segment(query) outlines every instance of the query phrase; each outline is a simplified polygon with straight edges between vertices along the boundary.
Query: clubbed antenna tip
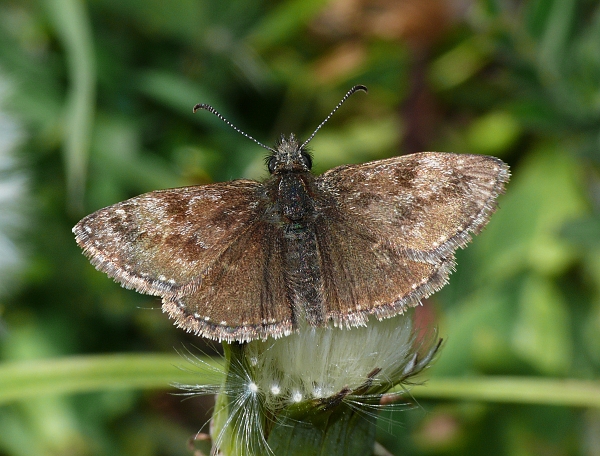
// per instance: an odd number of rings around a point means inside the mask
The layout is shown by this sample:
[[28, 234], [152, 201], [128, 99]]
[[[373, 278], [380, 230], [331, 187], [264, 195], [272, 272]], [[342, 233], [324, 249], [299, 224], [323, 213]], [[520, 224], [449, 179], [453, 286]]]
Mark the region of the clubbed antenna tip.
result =
[[234, 125], [225, 118], [215, 109], [211, 106], [207, 104], [200, 103], [193, 106], [193, 113], [196, 113], [199, 109], [205, 110], [213, 114], [225, 123], [236, 131], [257, 144], [266, 149], [274, 153], [274, 149], [265, 145], [251, 136], [241, 130]]
[[[241, 130], [230, 122], [211, 106], [207, 104], [200, 103], [193, 106], [193, 112], [196, 113], [199, 109], [205, 110], [213, 114], [236, 131], [262, 147], [274, 153], [277, 152], [272, 148], [267, 146]], [[306, 141], [302, 144], [301, 148], [305, 147], [310, 142], [317, 132], [332, 116], [351, 95], [358, 91], [368, 92], [367, 87], [363, 85], [356, 85], [348, 91], [337, 105], [323, 121], [318, 126]]]
[[301, 148], [305, 147], [313, 138], [316, 134], [321, 128], [332, 116], [350, 96], [354, 94], [355, 92], [360, 91], [368, 92], [367, 87], [363, 85], [356, 85], [350, 89], [336, 106], [324, 120], [318, 126], [305, 142], [302, 144]]

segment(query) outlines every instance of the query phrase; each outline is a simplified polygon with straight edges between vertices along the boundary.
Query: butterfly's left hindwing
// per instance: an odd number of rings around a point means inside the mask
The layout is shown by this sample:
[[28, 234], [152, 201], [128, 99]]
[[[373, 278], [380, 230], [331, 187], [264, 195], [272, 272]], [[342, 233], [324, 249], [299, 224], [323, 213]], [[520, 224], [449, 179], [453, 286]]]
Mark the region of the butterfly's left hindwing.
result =
[[292, 309], [284, 273], [284, 266], [282, 232], [270, 223], [260, 221], [254, 224], [231, 243], [196, 282], [196, 286], [175, 297], [163, 298], [163, 308], [175, 321], [178, 326], [197, 334], [215, 339], [242, 342], [269, 336], [277, 337], [288, 334], [294, 329]]

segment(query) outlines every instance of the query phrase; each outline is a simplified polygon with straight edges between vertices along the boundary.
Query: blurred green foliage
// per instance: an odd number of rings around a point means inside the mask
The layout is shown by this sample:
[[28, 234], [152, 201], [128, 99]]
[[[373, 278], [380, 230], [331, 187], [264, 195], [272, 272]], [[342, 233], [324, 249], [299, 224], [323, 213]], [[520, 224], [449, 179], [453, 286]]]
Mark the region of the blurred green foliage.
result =
[[[92, 268], [76, 246], [70, 228], [79, 218], [97, 209], [150, 190], [239, 178], [264, 178], [264, 151], [207, 113], [190, 111], [195, 102], [210, 103], [236, 125], [268, 145], [284, 132], [306, 137], [355, 82], [368, 85], [369, 95], [355, 94], [311, 142], [317, 173], [336, 165], [425, 150], [494, 154], [511, 163], [513, 178], [488, 228], [458, 257], [458, 269], [448, 286], [424, 303], [423, 321], [438, 321], [446, 345], [427, 377], [518, 376], [596, 380], [600, 367], [600, 7], [594, 0], [456, 0], [268, 1], [48, 0], [3, 1], [0, 10], [0, 363], [58, 358], [70, 355], [140, 352], [171, 354], [182, 342], [211, 347], [173, 327], [160, 310], [159, 300], [122, 289]], [[184, 400], [166, 393], [125, 390], [63, 396], [45, 395], [0, 406], [0, 455], [187, 455], [186, 440], [206, 423], [209, 400]], [[381, 423], [378, 440], [394, 454], [479, 455], [600, 455], [600, 410], [539, 405], [425, 400], [414, 410], [395, 414]]]

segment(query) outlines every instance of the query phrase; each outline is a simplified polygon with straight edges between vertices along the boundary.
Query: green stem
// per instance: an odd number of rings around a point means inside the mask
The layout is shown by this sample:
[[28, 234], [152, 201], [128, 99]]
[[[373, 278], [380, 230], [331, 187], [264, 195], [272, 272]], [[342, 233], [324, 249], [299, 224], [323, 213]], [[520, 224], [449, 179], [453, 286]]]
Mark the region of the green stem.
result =
[[269, 436], [268, 442], [273, 454], [284, 454], [290, 456], [360, 456], [370, 453], [375, 443], [375, 432], [376, 428], [374, 420], [365, 414], [357, 412], [344, 403], [332, 410], [317, 410], [313, 409], [307, 413], [291, 410], [279, 419]]
[[446, 399], [457, 400], [476, 400], [489, 402], [520, 403], [600, 408], [600, 382], [571, 379], [565, 379], [510, 377], [475, 377], [471, 378], [433, 378], [424, 385], [412, 388], [411, 393], [417, 398]]
[[179, 356], [174, 355], [118, 354], [75, 357], [58, 359], [24, 361], [0, 364], [0, 406], [9, 402], [19, 400], [26, 400], [39, 396], [55, 394], [64, 394], [121, 389], [169, 389], [172, 382], [194, 384], [203, 382], [206, 377], [214, 378], [214, 372], [210, 371], [210, 367], [216, 368], [221, 364], [219, 359], [204, 357], [200, 359], [207, 364], [196, 363], [192, 366]]
[[[12, 401], [25, 400], [44, 395], [99, 391], [115, 389], [149, 389], [168, 388], [171, 382], [198, 384], [217, 384], [212, 370], [222, 365], [222, 360], [204, 357], [200, 359], [207, 365], [197, 363], [192, 367], [178, 355], [157, 355], [131, 354], [127, 355], [104, 355], [15, 362], [0, 364], [0, 406]], [[600, 408], [600, 382], [570, 379], [507, 377], [473, 377], [469, 378], [433, 378], [424, 385], [411, 388], [410, 393], [417, 398], [522, 403]]]

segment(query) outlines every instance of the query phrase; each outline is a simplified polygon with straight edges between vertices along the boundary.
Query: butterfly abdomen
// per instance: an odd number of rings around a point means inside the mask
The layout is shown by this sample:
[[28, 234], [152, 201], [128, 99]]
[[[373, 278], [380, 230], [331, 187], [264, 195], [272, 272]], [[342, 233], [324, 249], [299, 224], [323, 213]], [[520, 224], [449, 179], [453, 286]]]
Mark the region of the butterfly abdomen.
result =
[[284, 273], [288, 296], [292, 305], [293, 317], [293, 323], [296, 328], [300, 320], [304, 321], [313, 326], [322, 326], [325, 321], [320, 264], [318, 253], [317, 242], [314, 229], [315, 209], [309, 191], [312, 175], [306, 172], [290, 172], [277, 175], [278, 224], [283, 238]]
[[293, 317], [293, 323], [296, 328], [300, 319], [312, 326], [322, 326], [325, 322], [325, 311], [323, 303], [323, 296], [320, 264], [317, 247], [317, 242], [313, 225], [309, 224], [305, 226], [298, 226], [298, 224], [293, 224], [284, 227], [284, 259], [285, 269], [284, 273], [287, 285], [290, 302], [292, 303]]

